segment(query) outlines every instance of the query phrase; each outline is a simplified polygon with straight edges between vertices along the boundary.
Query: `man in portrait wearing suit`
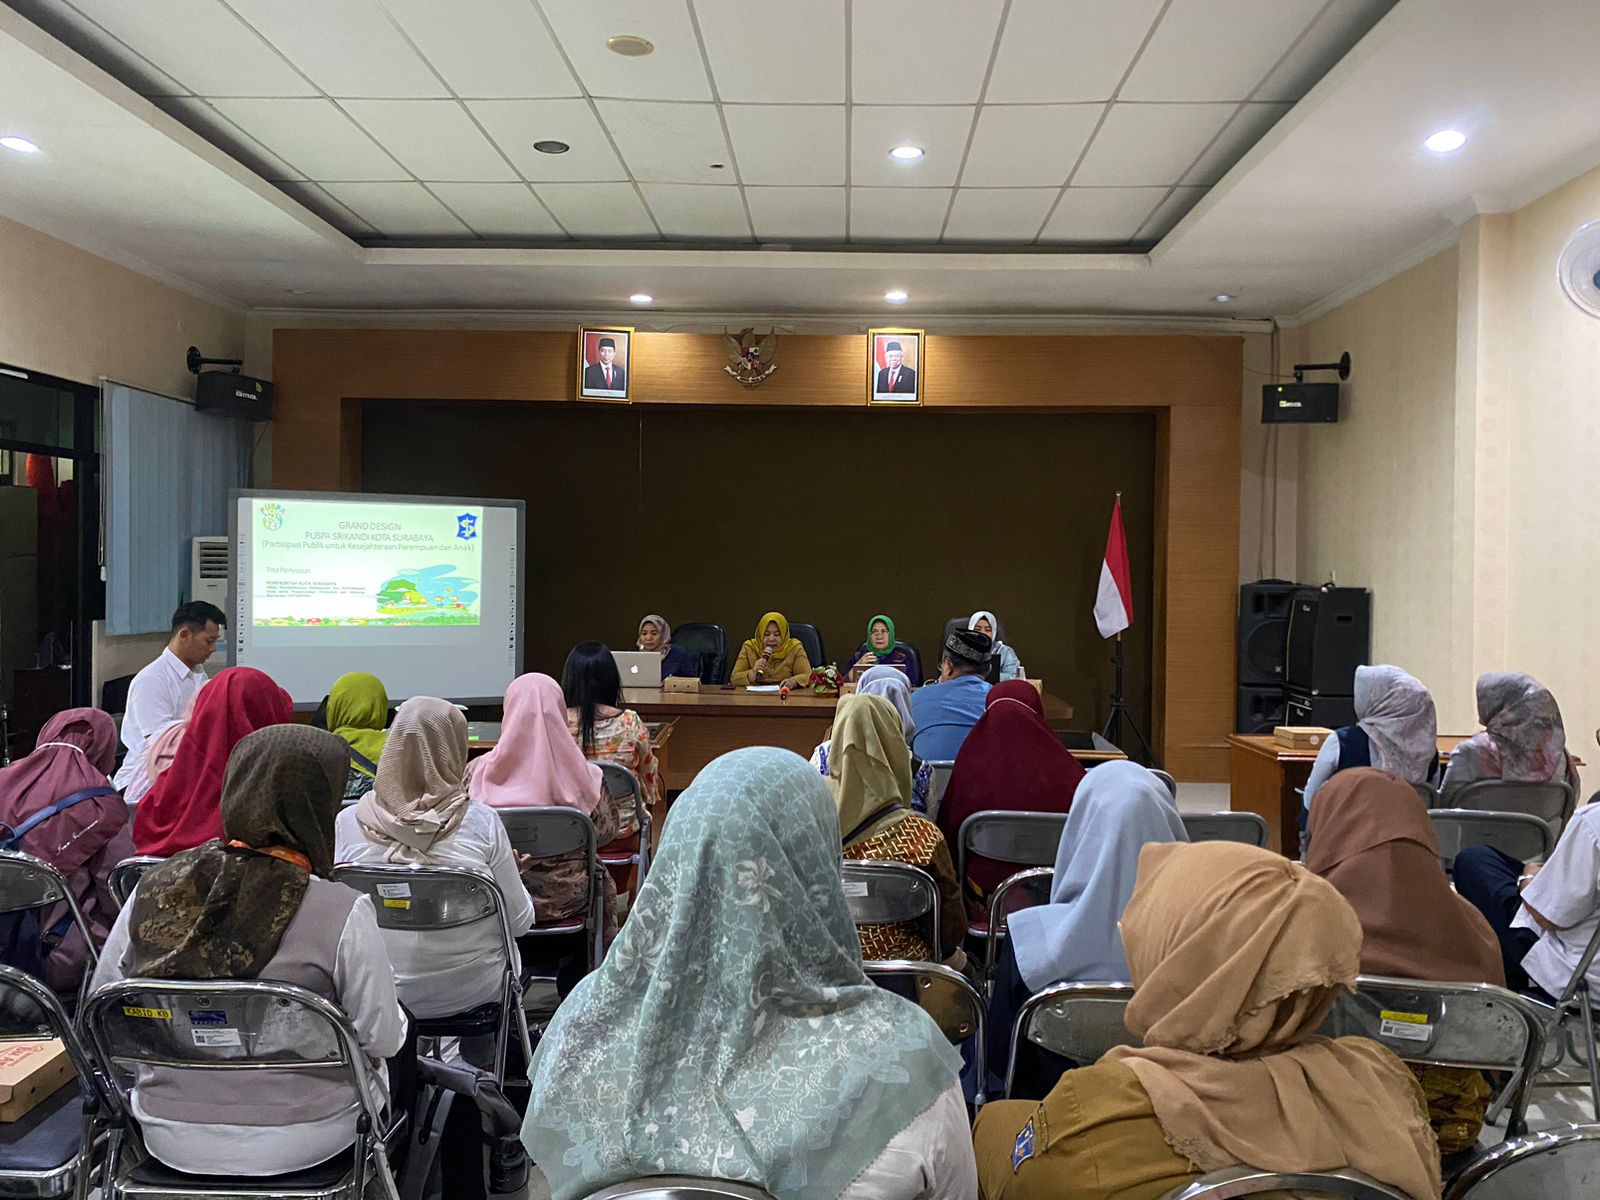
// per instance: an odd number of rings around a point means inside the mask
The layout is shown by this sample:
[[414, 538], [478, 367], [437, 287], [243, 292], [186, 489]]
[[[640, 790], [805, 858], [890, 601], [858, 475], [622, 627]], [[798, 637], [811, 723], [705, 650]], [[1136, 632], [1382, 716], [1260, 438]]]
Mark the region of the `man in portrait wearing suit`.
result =
[[586, 365], [584, 372], [583, 385], [585, 391], [626, 392], [626, 368], [615, 363], [616, 353], [616, 343], [612, 337], [601, 337], [598, 344], [599, 362]]
[[876, 378], [875, 392], [879, 394], [890, 393], [904, 393], [915, 394], [917, 389], [915, 369], [903, 366], [903, 350], [899, 341], [889, 341], [884, 348], [884, 358], [886, 365], [878, 370]]

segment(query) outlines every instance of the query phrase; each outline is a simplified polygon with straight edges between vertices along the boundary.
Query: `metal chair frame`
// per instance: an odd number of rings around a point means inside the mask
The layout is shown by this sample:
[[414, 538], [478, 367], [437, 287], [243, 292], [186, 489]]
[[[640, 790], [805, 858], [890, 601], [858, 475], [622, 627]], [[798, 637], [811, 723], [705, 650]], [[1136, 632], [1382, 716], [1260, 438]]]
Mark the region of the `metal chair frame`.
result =
[[[247, 1073], [253, 1070], [346, 1070], [360, 1104], [350, 1175], [328, 1190], [291, 1192], [300, 1200], [361, 1200], [368, 1182], [375, 1176], [385, 1200], [400, 1200], [384, 1148], [388, 1138], [404, 1124], [403, 1114], [387, 1121], [375, 1097], [380, 1093], [374, 1071], [347, 1016], [330, 1001], [296, 985], [266, 980], [185, 981], [124, 979], [101, 986], [88, 999], [84, 1021], [102, 1077], [111, 1082], [120, 1113], [132, 1114], [129, 1084], [120, 1064]], [[322, 1053], [288, 1061], [247, 1056], [197, 1053], [183, 1057], [151, 1048], [132, 1053], [114, 1034], [128, 1021], [161, 1022], [123, 1011], [185, 1013], [191, 1008], [214, 1008], [270, 1000], [274, 1011], [296, 1010], [316, 1025], [302, 1035], [324, 1034]], [[211, 1200], [238, 1197], [279, 1197], [286, 1194], [265, 1180], [240, 1179], [221, 1189], [200, 1176], [192, 1186], [147, 1187], [128, 1178], [125, 1154], [131, 1148], [140, 1162], [150, 1157], [135, 1119], [129, 1116], [112, 1129], [107, 1148], [101, 1194], [104, 1200], [140, 1200], [155, 1196], [205, 1197]]]
[[79, 1007], [88, 990], [89, 982], [99, 963], [99, 954], [91, 930], [64, 876], [46, 861], [22, 851], [0, 851], [0, 913], [10, 913], [42, 908], [63, 902], [67, 905], [72, 921], [82, 936], [86, 950], [86, 964], [79, 992]]
[[1407, 1195], [1357, 1171], [1303, 1172], [1282, 1173], [1266, 1171], [1246, 1166], [1240, 1166], [1209, 1173], [1164, 1195], [1160, 1200], [1234, 1200], [1239, 1197], [1292, 1191], [1295, 1195], [1313, 1197], [1338, 1197], [1347, 1200], [1414, 1200]]
[[[373, 902], [380, 928], [448, 935], [446, 931], [492, 916], [501, 935], [504, 973], [499, 1003], [500, 1017], [495, 1036], [494, 1076], [504, 1083], [507, 1053], [513, 1021], [526, 1064], [532, 1062], [532, 1045], [522, 1001], [518, 953], [507, 913], [505, 899], [494, 879], [486, 873], [459, 867], [433, 865], [341, 864], [334, 867], [333, 879], [369, 896]], [[469, 910], [463, 914], [430, 913], [443, 908], [452, 897], [429, 894], [457, 888], [462, 894], [454, 898]], [[419, 1018], [418, 1032], [429, 1037], [428, 1024], [448, 1023], [466, 1014], [450, 1018]], [[469, 908], [480, 894], [486, 902], [475, 916]], [[397, 891], [404, 887], [404, 898], [384, 893]], [[403, 899], [403, 909], [388, 902]]]
[[161, 857], [141, 855], [123, 859], [114, 866], [108, 879], [109, 887], [119, 907], [125, 906], [143, 874], [147, 869], [164, 861]]
[[[1571, 784], [1561, 780], [1535, 782], [1482, 779], [1469, 782], [1445, 795], [1441, 792], [1435, 806], [1482, 811], [1527, 813], [1549, 824], [1557, 838], [1575, 810], [1576, 795]], [[1547, 794], [1560, 796], [1559, 804], [1541, 804], [1526, 797]]]
[[[1523, 1085], [1527, 1089], [1541, 1085], [1537, 1078], [1538, 1072], [1558, 1065], [1565, 1056], [1577, 1057], [1568, 1023], [1574, 1017], [1582, 1022], [1585, 1059], [1596, 1120], [1600, 1120], [1600, 1049], [1596, 1045], [1597, 1034], [1593, 996], [1588, 979], [1590, 968], [1600, 948], [1600, 926], [1596, 927], [1566, 986], [1553, 1005], [1531, 998], [1527, 1002], [1544, 1015], [1543, 1028], [1547, 1044], [1559, 1045], [1562, 1051], [1550, 1063], [1542, 1063]], [[1495, 1120], [1503, 1101], [1497, 1100], [1490, 1110], [1488, 1119]]]
[[1155, 775], [1167, 788], [1173, 799], [1176, 800], [1178, 792], [1177, 780], [1168, 772], [1158, 768], [1149, 768], [1151, 774]]
[[[589, 885], [587, 916], [576, 927], [587, 931], [588, 970], [593, 971], [604, 954], [604, 903], [605, 891], [600, 873], [603, 869], [598, 858], [597, 836], [591, 819], [579, 810], [556, 806], [530, 807], [499, 807], [494, 810], [505, 826], [513, 849], [538, 859], [555, 857], [581, 850], [586, 851]], [[536, 925], [522, 937], [566, 936], [576, 931], [570, 924], [541, 928]]]
[[[984, 810], [971, 815], [962, 822], [957, 837], [957, 873], [959, 885], [965, 896], [968, 886], [968, 862], [971, 855], [1022, 867], [1053, 866], [1066, 820], [1066, 814], [989, 810]], [[1031, 832], [1044, 835], [1044, 846], [1022, 850], [1017, 843], [1018, 838]], [[989, 838], [1009, 830], [1013, 836], [1010, 844], [983, 843]], [[969, 937], [988, 936], [987, 931], [968, 924]]]
[[642, 786], [636, 774], [623, 764], [609, 761], [599, 761], [606, 790], [620, 803], [631, 797], [639, 833], [639, 845], [637, 850], [629, 854], [608, 858], [601, 852], [601, 861], [608, 865], [636, 865], [637, 871], [634, 894], [642, 887], [650, 863], [651, 816], [643, 798]]
[[750, 1184], [718, 1179], [684, 1176], [650, 1176], [611, 1185], [589, 1195], [585, 1200], [773, 1200], [769, 1192]]
[[925, 870], [909, 864], [887, 861], [846, 859], [841, 863], [845, 900], [856, 925], [905, 924], [931, 916], [933, 929], [929, 946], [935, 962], [943, 962], [945, 955], [940, 936], [941, 903], [937, 883]]
[[937, 821], [943, 796], [949, 784], [954, 767], [954, 760], [930, 760], [923, 760], [932, 771], [927, 802], [927, 819]]
[[977, 1081], [974, 1107], [981, 1107], [985, 1101], [984, 1091], [987, 1079], [986, 1005], [979, 991], [965, 975], [945, 965], [905, 960], [868, 960], [862, 964], [868, 978], [881, 987], [886, 979], [914, 979], [919, 991], [929, 989], [937, 982], [941, 982], [967, 1003], [972, 1030], [960, 1037], [952, 1037], [950, 1030], [943, 1030], [953, 1044], [959, 1045], [970, 1037], [974, 1039], [974, 1063]]
[[1053, 866], [1027, 868], [1008, 877], [995, 890], [990, 897], [987, 935], [985, 939], [984, 980], [992, 987], [998, 950], [998, 943], [1002, 927], [1006, 926], [1008, 911], [1005, 906], [1005, 901], [1016, 889], [1023, 888], [1037, 881], [1053, 881]]
[[[1064, 982], [1050, 985], [1031, 995], [1021, 1006], [1013, 1023], [1003, 1088], [1005, 1096], [1009, 1097], [1014, 1083], [1020, 1042], [1024, 1037], [1058, 1054], [1067, 1048], [1059, 1041], [1053, 1046], [1042, 1043], [1031, 1035], [1036, 1012], [1049, 1006], [1052, 1019], [1071, 1027], [1075, 1019], [1071, 1009], [1091, 1006], [1102, 1011], [1110, 1004], [1124, 1010], [1134, 994], [1132, 984], [1117, 982]], [[1139, 1045], [1139, 1040], [1124, 1030], [1125, 1039], [1095, 1038], [1081, 1046], [1070, 1047], [1075, 1052], [1062, 1055], [1076, 1061], [1095, 1062], [1116, 1045]], [[1089, 1022], [1080, 1015], [1076, 1019], [1081, 1026]]]
[[[1522, 861], [1536, 858], [1546, 861], [1556, 845], [1555, 833], [1547, 822], [1532, 814], [1457, 808], [1432, 808], [1428, 814], [1440, 836], [1441, 856], [1446, 873], [1452, 872], [1456, 853], [1470, 846], [1489, 844]], [[1455, 832], [1447, 847], [1445, 834]]]
[[[1238, 811], [1222, 811], [1209, 813], [1185, 813], [1180, 816], [1191, 842], [1204, 841], [1231, 841], [1266, 849], [1269, 832], [1265, 819], [1257, 813]], [[1236, 832], [1250, 836], [1233, 836]]]
[[[1567, 1124], [1535, 1133], [1509, 1139], [1475, 1158], [1448, 1183], [1443, 1200], [1468, 1200], [1477, 1193], [1481, 1185], [1501, 1182], [1497, 1177], [1506, 1172], [1513, 1172], [1531, 1159], [1555, 1155], [1600, 1141], [1600, 1126]], [[1497, 1195], [1555, 1197], [1556, 1193], [1528, 1191], [1525, 1183], [1513, 1190], [1508, 1179], [1504, 1183], [1505, 1191], [1496, 1190]]]

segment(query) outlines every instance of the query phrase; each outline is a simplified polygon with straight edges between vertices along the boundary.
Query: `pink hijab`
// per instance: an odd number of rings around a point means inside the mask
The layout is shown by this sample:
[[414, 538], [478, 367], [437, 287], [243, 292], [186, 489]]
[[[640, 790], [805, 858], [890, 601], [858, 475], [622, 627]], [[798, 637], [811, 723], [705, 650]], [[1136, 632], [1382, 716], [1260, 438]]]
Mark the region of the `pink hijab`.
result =
[[598, 765], [586, 759], [568, 727], [566, 701], [560, 685], [550, 676], [531, 672], [515, 679], [506, 691], [501, 738], [494, 749], [473, 763], [469, 773], [470, 798], [495, 807], [554, 806], [574, 808], [592, 817], [601, 797], [603, 775]]

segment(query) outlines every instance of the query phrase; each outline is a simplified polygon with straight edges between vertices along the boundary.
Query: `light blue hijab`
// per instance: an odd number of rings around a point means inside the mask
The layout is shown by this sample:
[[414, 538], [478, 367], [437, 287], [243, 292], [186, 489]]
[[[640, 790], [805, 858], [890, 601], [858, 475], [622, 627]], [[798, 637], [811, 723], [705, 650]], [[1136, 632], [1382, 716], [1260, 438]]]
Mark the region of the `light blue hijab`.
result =
[[1140, 851], [1145, 844], [1189, 841], [1170, 791], [1160, 779], [1136, 763], [1114, 760], [1090, 770], [1076, 791], [1059, 844], [1049, 904], [1020, 910], [1008, 918], [1009, 935], [1021, 977], [1033, 992], [1060, 981], [1127, 981], [1129, 977], [1118, 923], [1134, 889]]
[[782, 1200], [833, 1200], [913, 1121], [959, 1080], [961, 1059], [924, 1010], [871, 984], [862, 970], [860, 944], [842, 892], [837, 813], [826, 783], [805, 761], [789, 751], [759, 747], [732, 751], [709, 764], [679, 799], [636, 905], [604, 962], [561, 1004], [535, 1055], [530, 1074], [532, 1097], [521, 1138], [550, 1183], [553, 1200], [575, 1200], [612, 1183], [658, 1173], [708, 1176], [756, 1184]]
[[896, 667], [888, 665], [878, 665], [869, 669], [860, 676], [857, 688], [859, 694], [884, 696], [893, 704], [900, 717], [908, 745], [914, 737], [916, 726], [911, 709], [911, 691], [910, 684], [904, 672]]

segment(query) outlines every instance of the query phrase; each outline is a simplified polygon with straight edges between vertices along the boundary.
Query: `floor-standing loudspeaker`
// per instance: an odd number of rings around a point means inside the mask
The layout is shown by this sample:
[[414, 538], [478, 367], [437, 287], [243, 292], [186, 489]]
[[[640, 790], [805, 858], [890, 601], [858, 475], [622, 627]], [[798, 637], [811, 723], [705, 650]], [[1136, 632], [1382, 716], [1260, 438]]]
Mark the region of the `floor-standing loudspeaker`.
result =
[[1281, 687], [1240, 687], [1237, 693], [1236, 732], [1243, 734], [1270, 735], [1277, 726], [1286, 724], [1286, 692]]
[[1286, 637], [1292, 598], [1299, 585], [1283, 580], [1263, 580], [1241, 586], [1238, 612], [1236, 732], [1250, 734], [1270, 734], [1274, 727], [1284, 723], [1285, 690], [1284, 683]]

